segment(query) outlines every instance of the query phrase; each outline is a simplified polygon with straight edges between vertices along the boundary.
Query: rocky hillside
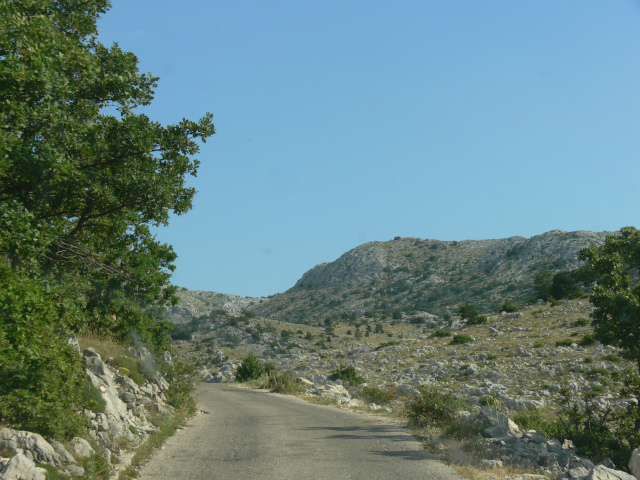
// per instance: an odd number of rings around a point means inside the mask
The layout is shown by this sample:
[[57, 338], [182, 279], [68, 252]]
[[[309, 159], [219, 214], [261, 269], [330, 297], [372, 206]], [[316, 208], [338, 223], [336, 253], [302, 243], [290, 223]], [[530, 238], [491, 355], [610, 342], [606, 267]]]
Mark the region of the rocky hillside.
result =
[[[175, 341], [178, 356], [188, 358], [199, 366], [204, 382], [233, 382], [238, 366], [248, 353], [254, 353], [264, 362], [272, 362], [277, 368], [300, 378], [307, 389], [306, 398], [323, 397], [342, 405], [372, 411], [381, 410], [401, 412], [402, 406], [424, 388], [447, 392], [467, 403], [471, 422], [481, 414], [483, 405], [493, 404], [520, 422], [523, 429], [532, 410], [551, 420], [561, 408], [564, 388], [575, 398], [591, 393], [598, 408], [622, 410], [638, 401], [620, 390], [622, 382], [614, 379], [633, 366], [616, 347], [602, 345], [595, 341], [589, 319], [592, 307], [586, 297], [552, 304], [539, 303], [527, 306], [520, 312], [489, 315], [486, 324], [474, 325], [457, 318], [445, 326], [436, 318], [417, 324], [402, 320], [392, 321], [380, 328], [356, 327], [353, 322], [337, 322], [330, 336], [325, 327], [293, 324], [251, 316], [204, 318], [180, 327], [190, 329], [188, 339]], [[589, 473], [598, 468], [586, 458], [579, 458], [569, 444], [547, 438], [534, 430], [520, 431], [516, 424], [506, 422], [499, 428], [492, 427], [484, 440], [478, 442], [476, 452], [492, 468], [499, 465], [517, 465], [560, 478], [631, 478], [599, 476]], [[332, 374], [343, 367], [354, 368], [369, 390], [331, 378]], [[437, 455], [457, 455], [455, 448], [437, 446]]]
[[246, 297], [242, 297], [214, 292], [191, 290], [184, 288], [179, 288], [177, 292], [180, 302], [177, 306], [171, 308], [167, 313], [168, 319], [174, 323], [181, 324], [202, 316], [207, 316], [214, 312], [236, 315], [240, 314], [245, 310], [256, 307], [265, 299], [261, 299]]
[[264, 317], [295, 323], [316, 323], [329, 316], [339, 316], [345, 313], [363, 315], [368, 312], [378, 317], [421, 315], [425, 312], [441, 316], [456, 313], [459, 305], [466, 303], [474, 304], [482, 313], [494, 311], [506, 300], [523, 305], [533, 294], [535, 273], [544, 270], [554, 271], [576, 268], [579, 264], [577, 253], [583, 247], [602, 243], [607, 232], [600, 232], [555, 230], [530, 238], [521, 237], [487, 240], [446, 241], [398, 237], [392, 241], [366, 243], [349, 251], [333, 262], [319, 264], [310, 270], [287, 292], [264, 299], [243, 298], [211, 292], [180, 290], [181, 304], [170, 312], [170, 319], [176, 323], [184, 323], [195, 317], [208, 315], [213, 311], [221, 309], [231, 314], [247, 310]]

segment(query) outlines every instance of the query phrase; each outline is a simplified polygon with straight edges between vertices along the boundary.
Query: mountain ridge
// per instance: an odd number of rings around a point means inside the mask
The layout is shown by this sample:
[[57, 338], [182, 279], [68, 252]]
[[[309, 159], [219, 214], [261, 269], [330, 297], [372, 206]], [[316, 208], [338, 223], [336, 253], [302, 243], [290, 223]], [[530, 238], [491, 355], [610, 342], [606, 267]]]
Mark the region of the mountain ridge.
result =
[[266, 298], [239, 297], [211, 292], [194, 293], [180, 288], [178, 294], [183, 298], [197, 296], [202, 302], [201, 306], [194, 305], [193, 299], [181, 308], [191, 311], [192, 316], [209, 314], [206, 309], [222, 308], [231, 313], [247, 310], [264, 317], [296, 323], [317, 323], [328, 317], [344, 314], [371, 315], [378, 317], [391, 317], [394, 313], [411, 316], [425, 312], [438, 315], [453, 314], [461, 303], [473, 303], [482, 312], [495, 311], [505, 299], [522, 304], [534, 293], [533, 282], [536, 273], [543, 270], [557, 271], [578, 268], [578, 251], [583, 247], [602, 244], [608, 232], [575, 231], [571, 232], [556, 229], [530, 237], [514, 236], [502, 239], [447, 241], [409, 237], [396, 237], [392, 240], [367, 242], [348, 251], [333, 261], [320, 263], [304, 273], [294, 286], [285, 292]]

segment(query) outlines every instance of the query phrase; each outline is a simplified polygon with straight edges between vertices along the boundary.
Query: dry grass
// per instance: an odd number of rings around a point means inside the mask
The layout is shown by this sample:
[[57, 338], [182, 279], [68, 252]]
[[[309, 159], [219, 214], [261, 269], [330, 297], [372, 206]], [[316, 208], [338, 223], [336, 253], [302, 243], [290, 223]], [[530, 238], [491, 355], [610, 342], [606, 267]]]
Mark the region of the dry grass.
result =
[[104, 359], [111, 357], [115, 357], [127, 354], [126, 349], [131, 345], [113, 339], [103, 335], [87, 334], [77, 335], [81, 351], [89, 347], [93, 347], [100, 356]]

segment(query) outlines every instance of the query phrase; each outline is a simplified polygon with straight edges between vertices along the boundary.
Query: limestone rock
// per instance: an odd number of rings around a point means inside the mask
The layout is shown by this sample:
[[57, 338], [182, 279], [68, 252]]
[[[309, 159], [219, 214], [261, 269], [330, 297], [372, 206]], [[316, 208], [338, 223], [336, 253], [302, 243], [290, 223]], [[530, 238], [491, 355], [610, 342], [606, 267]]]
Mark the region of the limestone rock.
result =
[[628, 466], [631, 472], [632, 472], [636, 479], [640, 480], [640, 448], [636, 448], [632, 453]]
[[585, 480], [637, 480], [634, 476], [622, 471], [615, 470], [601, 465], [597, 465], [588, 475]]
[[2, 471], [0, 471], [0, 480], [45, 480], [46, 478], [43, 470], [36, 467], [34, 461], [26, 457], [24, 454], [18, 453], [11, 458]]
[[48, 464], [54, 466], [60, 466], [65, 461], [66, 455], [63, 457], [55, 450], [53, 446], [40, 435], [35, 433], [24, 431], [19, 431], [6, 428], [0, 429], [0, 447], [11, 450], [15, 453], [22, 452], [24, 456], [38, 463]]
[[397, 388], [396, 395], [401, 396], [415, 396], [419, 395], [419, 393], [416, 389], [409, 385], [401, 385]]
[[87, 441], [82, 438], [78, 437], [74, 437], [71, 442], [72, 447], [76, 453], [78, 455], [83, 458], [89, 458], [96, 453], [95, 451]]

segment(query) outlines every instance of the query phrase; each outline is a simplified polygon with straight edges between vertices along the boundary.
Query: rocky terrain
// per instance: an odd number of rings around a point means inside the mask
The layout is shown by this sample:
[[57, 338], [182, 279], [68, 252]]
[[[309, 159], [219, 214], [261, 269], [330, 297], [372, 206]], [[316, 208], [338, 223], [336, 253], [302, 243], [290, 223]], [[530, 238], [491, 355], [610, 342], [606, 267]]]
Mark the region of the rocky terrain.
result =
[[455, 314], [459, 305], [470, 302], [482, 312], [496, 311], [506, 300], [523, 305], [533, 295], [535, 274], [544, 270], [556, 271], [576, 268], [579, 264], [577, 256], [579, 250], [585, 246], [602, 244], [607, 232], [569, 231], [554, 230], [531, 238], [518, 237], [490, 240], [442, 241], [399, 237], [390, 241], [365, 243], [346, 253], [333, 262], [320, 264], [305, 273], [291, 289], [284, 293], [267, 298], [255, 299], [182, 289], [178, 293], [182, 303], [170, 312], [170, 318], [177, 323], [184, 323], [195, 317], [208, 315], [218, 308], [231, 313], [249, 310], [263, 317], [295, 323], [317, 324], [328, 317], [349, 314], [363, 315], [370, 312], [390, 317], [394, 314], [414, 315], [423, 312], [442, 316]]
[[[128, 467], [133, 456], [132, 450], [144, 442], [150, 433], [157, 429], [156, 424], [150, 418], [172, 412], [174, 408], [167, 404], [164, 393], [169, 389], [169, 385], [160, 372], [155, 370], [137, 383], [130, 377], [128, 369], [115, 366], [113, 358], [104, 359], [91, 347], [81, 352], [78, 345], [78, 354], [83, 356], [86, 366], [86, 372], [93, 386], [97, 388], [104, 402], [97, 412], [85, 409], [83, 413], [91, 425], [85, 438], [76, 437], [66, 444], [54, 440], [48, 441], [36, 433], [0, 428], [0, 480], [44, 480], [47, 473], [45, 466], [53, 467], [66, 478], [84, 478], [85, 470], [82, 465], [91, 459], [93, 467], [97, 464], [110, 473], [110, 478], [117, 478], [119, 473]], [[153, 366], [154, 360], [145, 348], [136, 349], [131, 347], [127, 353], [131, 361], [139, 361]]]
[[[250, 352], [303, 379], [309, 395], [327, 398], [343, 406], [392, 412], [418, 392], [420, 387], [435, 387], [440, 391], [449, 392], [468, 403], [471, 421], [477, 417], [488, 398], [510, 417], [534, 407], [546, 417], [560, 410], [561, 389], [566, 388], [577, 397], [588, 391], [597, 390], [596, 402], [603, 406], [623, 408], [638, 399], [622, 397], [611, 376], [633, 366], [621, 357], [615, 347], [601, 345], [591, 339], [588, 317], [591, 307], [587, 298], [563, 301], [558, 304], [539, 303], [525, 307], [521, 312], [490, 315], [486, 324], [469, 325], [458, 317], [447, 322], [437, 317], [426, 317], [422, 323], [412, 323], [414, 316], [383, 322], [379, 319], [349, 319], [332, 325], [332, 333], [328, 336], [327, 328], [276, 321], [246, 313], [238, 316], [228, 315], [197, 320], [185, 325], [190, 337], [176, 342], [179, 354], [197, 361], [204, 381], [233, 383], [235, 372], [243, 358]], [[488, 465], [503, 464], [534, 468], [543, 473], [563, 473], [565, 478], [585, 478], [596, 468], [589, 460], [579, 457], [568, 445], [515, 427], [511, 432], [503, 429], [510, 424], [503, 419], [491, 426], [499, 426], [485, 439], [484, 454]], [[361, 394], [363, 389], [330, 378], [333, 371], [344, 366], [353, 367], [369, 386], [381, 390], [389, 400], [380, 404], [372, 404]], [[451, 344], [455, 335], [469, 335], [470, 339], [461, 344]]]

